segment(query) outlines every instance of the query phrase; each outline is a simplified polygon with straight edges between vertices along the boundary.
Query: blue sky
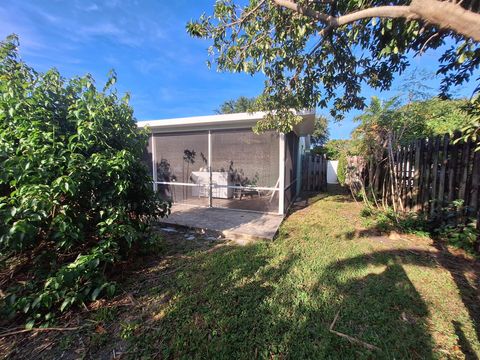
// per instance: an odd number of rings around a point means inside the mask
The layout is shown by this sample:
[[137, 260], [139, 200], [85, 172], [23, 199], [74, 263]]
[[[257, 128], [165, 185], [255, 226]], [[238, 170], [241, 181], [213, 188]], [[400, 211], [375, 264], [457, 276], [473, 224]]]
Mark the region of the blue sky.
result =
[[[139, 120], [169, 118], [212, 114], [223, 101], [241, 96], [256, 96], [262, 91], [263, 79], [261, 75], [252, 77], [244, 74], [217, 73], [214, 69], [209, 70], [206, 65], [208, 42], [190, 38], [185, 31], [185, 24], [191, 19], [197, 18], [202, 12], [210, 12], [215, 0], [96, 0], [0, 0], [0, 38], [14, 32], [20, 36], [20, 52], [23, 59], [38, 70], [43, 71], [55, 66], [66, 77], [91, 73], [99, 84], [103, 84], [110, 69], [114, 68], [118, 76], [117, 88], [122, 93], [131, 92], [131, 103]], [[331, 138], [347, 138], [354, 125], [352, 118], [358, 113], [350, 112], [344, 122], [331, 124]], [[436, 69], [438, 54], [429, 52], [421, 57], [411, 59], [412, 67], [432, 72]], [[364, 96], [368, 98], [374, 95], [384, 98], [400, 93], [403, 81], [401, 77], [395, 81], [391, 91], [382, 93], [365, 88]], [[459, 88], [459, 96], [469, 96], [474, 86]], [[434, 88], [438, 88], [439, 80], [432, 77], [427, 83]], [[320, 108], [317, 113], [328, 113]]]

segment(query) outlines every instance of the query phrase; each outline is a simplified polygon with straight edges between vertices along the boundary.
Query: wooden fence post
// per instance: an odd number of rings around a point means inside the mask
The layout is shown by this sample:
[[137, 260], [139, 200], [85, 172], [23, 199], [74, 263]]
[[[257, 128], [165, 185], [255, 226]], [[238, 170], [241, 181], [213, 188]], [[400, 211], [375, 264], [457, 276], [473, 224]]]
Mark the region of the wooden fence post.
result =
[[470, 197], [469, 206], [475, 211], [480, 211], [479, 197], [480, 187], [480, 151], [474, 152], [474, 157], [472, 171], [472, 181]]
[[[447, 199], [449, 203], [456, 199], [457, 195], [456, 188], [457, 168], [458, 156], [458, 147], [452, 142], [449, 149], [450, 153], [450, 159], [448, 169], [448, 192]], [[455, 134], [454, 139], [458, 138]]]
[[440, 209], [444, 205], [445, 197], [445, 190], [446, 178], [448, 163], [448, 155], [449, 143], [450, 139], [448, 134], [444, 136], [442, 156], [442, 160], [440, 172], [439, 183], [438, 197], [437, 198], [438, 201], [436, 205], [437, 209]]
[[420, 140], [415, 141], [415, 157], [414, 172], [413, 193], [412, 198], [413, 202], [412, 206], [414, 211], [418, 211], [419, 209], [418, 205], [419, 201], [419, 196], [420, 190], [419, 192], [420, 178], [420, 170], [422, 150], [422, 144]]
[[471, 143], [472, 142], [468, 141], [463, 144], [462, 149], [462, 153], [461, 162], [459, 168], [462, 171], [459, 171], [460, 180], [459, 185], [458, 198], [464, 200], [464, 205], [468, 205], [468, 194], [466, 190], [467, 188], [469, 164], [470, 152]]
[[438, 135], [435, 139], [432, 156], [433, 156], [432, 171], [432, 187], [430, 201], [430, 217], [434, 214], [437, 204], [437, 186], [438, 172], [440, 145], [440, 138]]

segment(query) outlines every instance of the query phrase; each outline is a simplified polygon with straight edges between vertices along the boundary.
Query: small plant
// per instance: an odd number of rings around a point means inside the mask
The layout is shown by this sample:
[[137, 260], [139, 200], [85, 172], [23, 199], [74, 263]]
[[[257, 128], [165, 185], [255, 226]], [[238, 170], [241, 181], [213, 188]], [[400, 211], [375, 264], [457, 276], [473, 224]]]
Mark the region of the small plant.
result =
[[477, 238], [476, 222], [473, 219], [466, 224], [448, 225], [441, 228], [437, 232], [438, 236], [449, 244], [455, 247], [464, 249], [471, 254], [476, 254], [475, 245]]
[[124, 340], [127, 340], [133, 337], [135, 333], [135, 331], [139, 328], [139, 324], [134, 322], [123, 322], [119, 325], [121, 325], [120, 337]]
[[117, 313], [117, 309], [116, 308], [108, 307], [102, 307], [104, 308], [100, 308], [92, 315], [92, 319], [96, 321], [97, 322], [105, 323], [110, 322], [114, 320]]
[[361, 211], [360, 213], [361, 217], [366, 218], [372, 217], [375, 213], [374, 209], [370, 207], [365, 206]]
[[429, 223], [424, 215], [412, 213], [400, 214], [396, 214], [392, 208], [382, 209], [378, 209], [371, 206], [365, 206], [361, 211], [361, 215], [369, 225], [374, 225], [380, 232], [386, 232], [395, 230], [403, 233], [414, 234], [418, 236], [429, 236]]

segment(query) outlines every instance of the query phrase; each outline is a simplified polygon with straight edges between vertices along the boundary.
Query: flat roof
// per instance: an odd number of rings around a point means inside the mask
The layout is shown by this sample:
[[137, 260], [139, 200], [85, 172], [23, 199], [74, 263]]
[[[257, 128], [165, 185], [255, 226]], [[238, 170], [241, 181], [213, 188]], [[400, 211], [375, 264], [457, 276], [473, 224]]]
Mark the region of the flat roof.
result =
[[[201, 116], [179, 118], [141, 121], [137, 122], [137, 126], [142, 128], [147, 126], [154, 133], [167, 133], [206, 130], [231, 129], [247, 128], [251, 128], [260, 120], [264, 118], [267, 112], [254, 112], [252, 113], [241, 113]], [[303, 121], [296, 125], [293, 130], [300, 136], [311, 134], [314, 129], [315, 113], [310, 111], [296, 112], [296, 114], [303, 117]]]

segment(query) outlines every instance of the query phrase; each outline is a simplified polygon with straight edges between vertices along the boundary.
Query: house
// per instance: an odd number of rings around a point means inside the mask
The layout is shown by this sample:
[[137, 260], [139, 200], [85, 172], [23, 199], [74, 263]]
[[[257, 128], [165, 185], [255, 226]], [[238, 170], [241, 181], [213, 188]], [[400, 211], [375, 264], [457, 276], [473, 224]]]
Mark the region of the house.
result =
[[148, 160], [154, 180], [154, 189], [171, 202], [198, 206], [233, 209], [269, 213], [284, 214], [300, 191], [301, 177], [301, 157], [309, 146], [309, 135], [313, 132], [315, 114], [311, 112], [298, 113], [303, 119], [289, 134], [283, 134], [273, 131], [256, 134], [251, 129], [266, 114], [262, 112], [255, 112], [145, 121], [138, 122], [139, 127], [147, 127], [151, 132], [148, 148]]

